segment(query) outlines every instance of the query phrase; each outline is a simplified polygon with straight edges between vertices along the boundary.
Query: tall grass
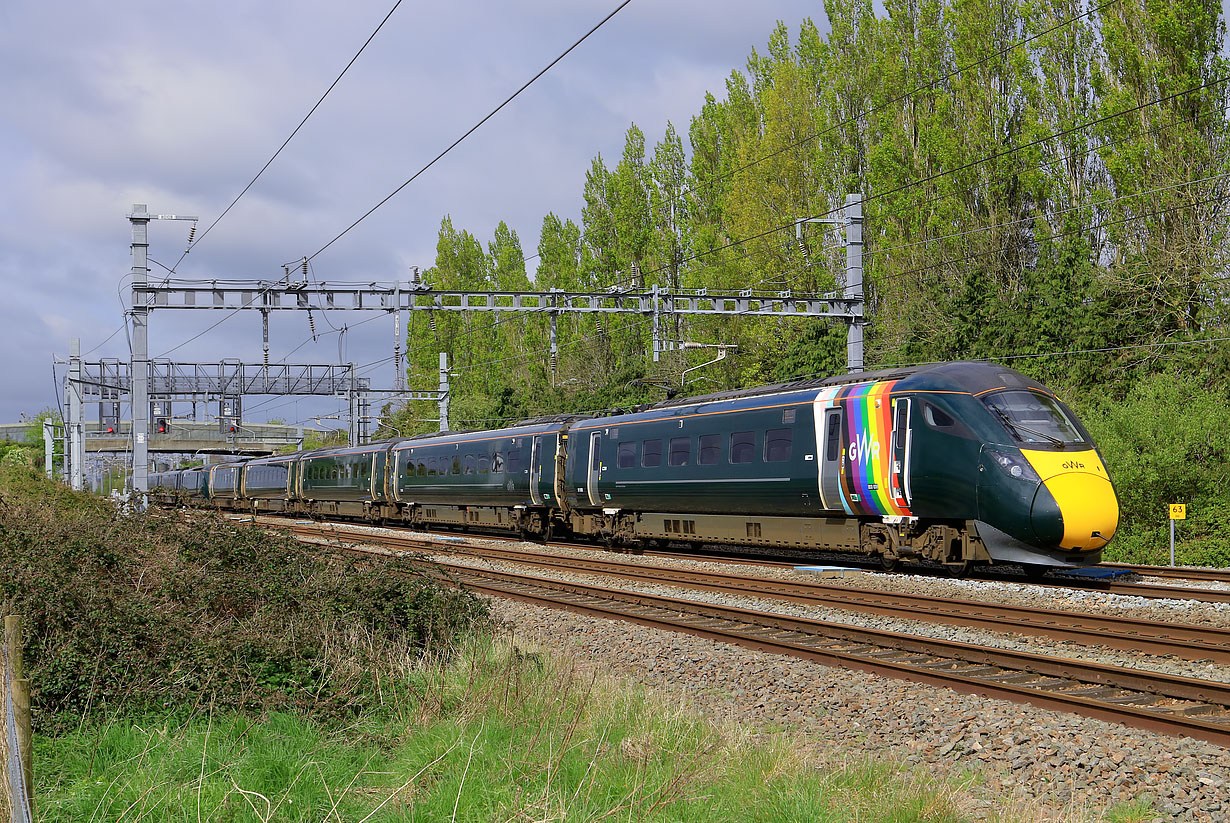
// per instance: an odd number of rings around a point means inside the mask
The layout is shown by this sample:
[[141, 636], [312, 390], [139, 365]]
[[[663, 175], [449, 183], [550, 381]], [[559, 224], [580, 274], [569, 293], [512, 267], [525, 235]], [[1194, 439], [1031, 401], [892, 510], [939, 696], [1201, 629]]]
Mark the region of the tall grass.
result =
[[92, 724], [70, 734], [39, 740], [41, 815], [45, 821], [119, 820], [350, 821], [810, 821], [954, 821], [963, 819], [952, 785], [866, 762], [822, 771], [787, 738], [757, 743], [743, 732], [580, 669], [576, 662], [523, 653], [509, 641], [470, 641], [451, 663], [419, 662], [398, 685], [390, 684], [386, 709], [343, 727], [326, 728], [298, 715], [272, 714], [258, 722], [232, 712], [198, 716], [182, 728], [136, 721]]

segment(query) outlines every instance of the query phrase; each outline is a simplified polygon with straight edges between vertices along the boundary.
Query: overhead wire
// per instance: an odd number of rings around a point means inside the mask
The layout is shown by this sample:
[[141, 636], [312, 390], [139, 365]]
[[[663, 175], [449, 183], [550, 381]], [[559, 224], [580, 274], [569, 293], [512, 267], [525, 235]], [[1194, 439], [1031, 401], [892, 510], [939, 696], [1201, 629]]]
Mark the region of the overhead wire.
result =
[[705, 185], [709, 186], [754, 167], [759, 164], [858, 121], [912, 97], [923, 91], [936, 87], [953, 77], [983, 65], [998, 57], [1003, 57], [1017, 48], [1067, 27], [1084, 18], [1089, 17], [1116, 3], [1121, 0], [1109, 0], [1099, 5], [1066, 19], [1042, 31], [1019, 40], [974, 62], [953, 69], [935, 79], [914, 87], [908, 91], [879, 104], [872, 106], [821, 131], [816, 131], [801, 139], [751, 161], [737, 168], [717, 176]]
[[[1049, 213], [1045, 217], [1049, 219], [1076, 211], [1108, 205], [1130, 199], [1177, 189], [1201, 183], [1230, 178], [1230, 171], [1180, 183], [1130, 193], [1087, 203], [1083, 203]], [[1044, 216], [1037, 215], [1029, 217], [978, 227], [964, 231], [891, 247], [869, 250], [864, 253], [864, 258], [886, 253], [942, 241], [1034, 222]], [[1044, 241], [1067, 235], [1057, 235], [1042, 239]], [[1086, 228], [1098, 228], [1102, 224], [1093, 224]], [[887, 275], [884, 279], [892, 278], [899, 275]], [[1149, 215], [1142, 215], [1139, 219]]]
[[212, 223], [189, 244], [174, 266], [167, 270], [173, 273], [184, 259], [222, 220], [244, 196], [282, 152], [346, 74], [402, 3], [402, 0], [396, 0], [388, 12], [337, 76], [290, 134], [242, 190]]
[[310, 261], [326, 250], [384, 205], [459, 145], [587, 39], [629, 4], [632, 0], [623, 0], [619, 5], [566, 49], [463, 134], [405, 181], [307, 258]]
[[[1207, 199], [1119, 219], [1106, 220], [1064, 231], [1054, 233], [1048, 236], [1036, 238], [1036, 242], [1043, 243], [1084, 233], [1090, 230], [1129, 223], [1163, 215], [1189, 208], [1194, 208], [1223, 200], [1221, 195]], [[967, 254], [961, 257], [941, 261], [905, 271], [883, 276], [870, 281], [876, 285], [942, 267], [1002, 253], [999, 248]], [[1230, 175], [1219, 175], [1225, 177]]]
[[[868, 195], [859, 202], [863, 205], [975, 167], [1025, 150], [1064, 136], [1111, 121], [1154, 105], [1158, 105], [1230, 81], [1230, 74], [1208, 80], [1186, 89], [1146, 101], [1113, 113], [1095, 118], [1030, 141], [928, 176], [905, 183], [888, 190]], [[794, 227], [800, 220], [792, 221], [746, 237], [730, 241], [708, 250], [693, 254], [669, 265], [643, 272], [644, 275], [656, 274], [666, 270], [672, 265], [690, 262]], [[804, 219], [814, 221], [833, 214], [843, 209], [844, 205], [834, 207]]]

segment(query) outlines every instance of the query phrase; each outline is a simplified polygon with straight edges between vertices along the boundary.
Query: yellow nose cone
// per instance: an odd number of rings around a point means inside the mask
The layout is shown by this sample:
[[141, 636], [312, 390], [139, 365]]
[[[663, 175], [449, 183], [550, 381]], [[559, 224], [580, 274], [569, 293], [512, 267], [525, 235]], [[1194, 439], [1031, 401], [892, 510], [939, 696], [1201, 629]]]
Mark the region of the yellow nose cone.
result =
[[1062, 517], [1064, 531], [1060, 546], [1065, 549], [1076, 550], [1099, 549], [1107, 544], [1117, 529], [1119, 513], [1118, 501], [1105, 468], [1096, 452], [1091, 450], [1076, 453], [1060, 451], [1051, 452], [1023, 450], [1023, 454], [1036, 470], [1058, 505]]
[[1065, 473], [1046, 479], [1045, 485], [1057, 502], [1062, 516], [1064, 532], [1060, 548], [1077, 550], [1096, 549], [1105, 546], [1117, 529], [1119, 509], [1116, 495], [1111, 484], [1105, 477], [1086, 473]]

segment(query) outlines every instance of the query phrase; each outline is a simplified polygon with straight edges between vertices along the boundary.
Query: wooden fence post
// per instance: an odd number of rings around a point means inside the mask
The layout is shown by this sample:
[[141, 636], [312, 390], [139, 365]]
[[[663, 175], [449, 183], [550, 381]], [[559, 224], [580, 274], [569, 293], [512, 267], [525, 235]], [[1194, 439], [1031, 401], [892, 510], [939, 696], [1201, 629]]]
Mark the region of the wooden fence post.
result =
[[19, 751], [31, 814], [34, 806], [32, 756], [32, 725], [29, 681], [24, 678], [24, 666], [22, 652], [22, 625], [20, 616], [9, 615], [5, 617], [4, 625], [5, 637], [11, 669], [11, 683]]

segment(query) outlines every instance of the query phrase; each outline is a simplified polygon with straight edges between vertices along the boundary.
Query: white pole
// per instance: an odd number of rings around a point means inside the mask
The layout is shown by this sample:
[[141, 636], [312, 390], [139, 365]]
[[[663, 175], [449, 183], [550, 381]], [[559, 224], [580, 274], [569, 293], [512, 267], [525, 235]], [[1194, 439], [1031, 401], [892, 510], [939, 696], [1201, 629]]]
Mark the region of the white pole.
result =
[[1171, 518], [1170, 523], [1170, 566], [1175, 567], [1175, 520]]

